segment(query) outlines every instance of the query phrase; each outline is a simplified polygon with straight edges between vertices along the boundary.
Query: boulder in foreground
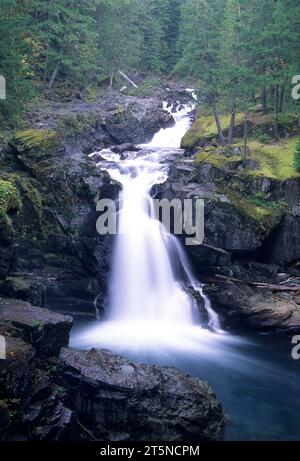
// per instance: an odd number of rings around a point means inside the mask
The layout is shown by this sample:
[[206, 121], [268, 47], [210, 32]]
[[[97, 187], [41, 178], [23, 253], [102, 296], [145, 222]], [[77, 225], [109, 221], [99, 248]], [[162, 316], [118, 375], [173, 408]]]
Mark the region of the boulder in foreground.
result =
[[225, 420], [221, 406], [211, 388], [207, 383], [199, 379], [188, 377], [178, 370], [171, 367], [151, 366], [132, 362], [107, 350], [99, 350], [83, 351], [68, 349], [62, 349], [61, 358], [65, 368], [64, 379], [69, 385], [69, 392], [79, 418], [95, 437], [102, 440], [111, 440], [196, 441], [211, 440], [220, 438], [225, 424]]
[[69, 339], [69, 333], [73, 323], [72, 317], [58, 314], [47, 309], [34, 306], [28, 303], [23, 301], [0, 298], [0, 324], [6, 324], [18, 330], [23, 340], [33, 345], [38, 355], [47, 356], [57, 356], [61, 348], [68, 345]]

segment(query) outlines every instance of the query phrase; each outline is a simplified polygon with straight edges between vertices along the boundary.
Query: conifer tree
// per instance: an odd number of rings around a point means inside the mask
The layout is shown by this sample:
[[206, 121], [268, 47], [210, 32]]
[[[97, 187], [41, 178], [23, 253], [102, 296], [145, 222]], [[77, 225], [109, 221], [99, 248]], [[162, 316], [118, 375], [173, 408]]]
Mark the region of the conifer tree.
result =
[[137, 0], [120, 0], [118, 1], [108, 1], [103, 4], [102, 13], [102, 20], [99, 26], [99, 45], [100, 61], [103, 72], [110, 76], [110, 87], [112, 86], [114, 77], [119, 70], [126, 71], [135, 71], [138, 65], [140, 53], [140, 37], [138, 27], [136, 20], [136, 14], [138, 10], [138, 4]]
[[220, 120], [218, 108], [218, 101], [221, 95], [223, 88], [222, 77], [222, 69], [219, 55], [221, 38], [220, 29], [220, 21], [223, 8], [223, 1], [216, 1], [200, 0], [196, 2], [193, 0], [186, 0], [182, 6], [181, 15], [182, 20], [179, 41], [179, 47], [181, 56], [174, 70], [175, 73], [182, 77], [192, 78], [197, 82], [198, 88], [202, 90], [207, 102], [211, 105], [215, 119], [220, 143], [224, 145], [225, 141]]
[[42, 68], [42, 72], [43, 78], [49, 82], [49, 88], [51, 88], [59, 74], [62, 80], [67, 80], [79, 85], [83, 86], [96, 66], [96, 60], [95, 45], [97, 36], [96, 19], [96, 11], [98, 4], [98, 0], [88, 0], [79, 3], [74, 0], [54, 0], [47, 2], [40, 0], [31, 0], [32, 30], [33, 35], [37, 41], [40, 51], [38, 59], [38, 66]]
[[0, 75], [4, 77], [6, 82], [6, 99], [0, 101], [0, 115], [4, 124], [9, 119], [13, 120], [18, 114], [22, 108], [24, 103], [32, 92], [32, 87], [30, 79], [33, 76], [29, 58], [31, 50], [30, 43], [25, 31], [27, 30], [29, 21], [29, 15], [22, 1], [16, 0], [2, 0], [0, 7], [0, 40], [1, 44], [0, 51]]

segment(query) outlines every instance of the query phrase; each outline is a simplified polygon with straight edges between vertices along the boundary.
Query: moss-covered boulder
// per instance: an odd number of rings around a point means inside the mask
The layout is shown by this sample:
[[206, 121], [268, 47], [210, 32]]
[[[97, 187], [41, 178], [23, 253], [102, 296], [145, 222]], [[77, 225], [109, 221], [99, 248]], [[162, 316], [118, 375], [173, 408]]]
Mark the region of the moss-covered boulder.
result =
[[250, 137], [248, 141], [248, 150], [246, 168], [243, 168], [243, 160], [242, 156], [243, 144], [243, 140], [238, 137], [233, 145], [224, 147], [216, 146], [206, 146], [198, 149], [195, 158], [196, 165], [210, 164], [220, 169], [231, 170], [238, 170], [239, 174], [246, 176], [255, 180], [256, 177], [274, 179], [279, 181], [300, 178], [300, 174], [297, 170], [294, 164], [294, 151], [298, 137], [292, 137], [282, 140], [278, 143], [272, 142], [265, 143], [260, 141], [256, 138]]
[[0, 179], [0, 239], [6, 241], [10, 241], [12, 238], [14, 232], [11, 220], [9, 214], [11, 212], [19, 210], [21, 205], [20, 197], [17, 189], [12, 182]]
[[41, 151], [45, 152], [50, 150], [57, 146], [58, 140], [58, 134], [54, 130], [46, 129], [42, 130], [36, 129], [28, 129], [30, 130], [18, 131], [16, 132], [13, 140], [19, 151], [29, 150], [33, 151]]

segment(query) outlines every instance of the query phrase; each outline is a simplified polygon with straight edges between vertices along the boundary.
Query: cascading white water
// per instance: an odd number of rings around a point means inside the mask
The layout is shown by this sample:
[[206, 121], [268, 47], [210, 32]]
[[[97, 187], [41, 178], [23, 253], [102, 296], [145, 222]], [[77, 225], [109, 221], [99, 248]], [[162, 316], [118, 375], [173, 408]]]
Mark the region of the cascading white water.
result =
[[[190, 105], [182, 105], [181, 108], [172, 114], [175, 120], [175, 125], [171, 127], [165, 128], [160, 129], [154, 136], [151, 142], [143, 146], [145, 147], [152, 148], [179, 148], [182, 139], [185, 134], [188, 130], [191, 124], [190, 117], [191, 110], [194, 108]], [[168, 108], [166, 103], [164, 103], [164, 109], [170, 112], [172, 111], [172, 105]]]
[[[212, 309], [209, 300], [203, 293], [202, 286], [193, 276], [183, 249], [176, 237], [166, 233], [161, 223], [155, 218], [152, 199], [150, 194], [152, 186], [163, 182], [167, 179], [168, 167], [163, 162], [166, 156], [183, 154], [179, 148], [181, 140], [191, 124], [190, 114], [194, 106], [191, 104], [182, 106], [173, 114], [175, 121], [174, 126], [160, 130], [148, 144], [141, 145], [141, 151], [127, 154], [123, 161], [109, 150], [101, 151], [101, 157], [110, 162], [110, 167], [106, 168], [112, 178], [122, 184], [121, 208], [119, 212], [119, 232], [115, 241], [107, 318], [97, 330], [101, 344], [110, 346], [121, 345], [131, 347], [139, 345], [172, 344], [177, 346], [191, 340], [191, 336], [197, 335], [202, 326], [198, 307], [191, 291], [197, 291], [204, 301], [209, 325], [216, 331], [221, 329], [217, 314]], [[205, 330], [202, 334], [212, 334]], [[104, 168], [100, 161], [99, 166]]]

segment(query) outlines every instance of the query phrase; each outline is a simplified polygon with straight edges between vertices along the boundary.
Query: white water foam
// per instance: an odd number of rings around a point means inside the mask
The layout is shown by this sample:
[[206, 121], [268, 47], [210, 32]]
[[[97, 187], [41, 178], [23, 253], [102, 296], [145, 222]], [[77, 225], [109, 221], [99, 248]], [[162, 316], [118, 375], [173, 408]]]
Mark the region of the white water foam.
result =
[[[106, 319], [91, 329], [79, 333], [72, 340], [77, 347], [94, 346], [110, 347], [117, 350], [122, 349], [176, 348], [183, 349], [197, 347], [208, 348], [216, 335], [222, 337], [222, 342], [227, 340], [221, 329], [218, 317], [212, 308], [208, 297], [204, 295], [202, 286], [193, 275], [183, 249], [178, 239], [165, 231], [160, 222], [154, 218], [153, 202], [150, 193], [152, 186], [164, 182], [167, 178], [168, 168], [162, 161], [165, 155], [183, 153], [178, 149], [182, 138], [190, 126], [191, 122], [190, 115], [195, 106], [191, 104], [182, 106], [174, 114], [174, 126], [163, 129], [156, 133], [150, 143], [141, 146], [141, 151], [128, 154], [124, 160], [114, 158], [115, 164], [104, 167], [113, 179], [122, 184], [122, 206], [119, 213], [119, 224], [122, 231], [116, 237], [110, 286], [109, 304]], [[205, 324], [199, 313], [199, 309], [190, 290], [196, 292], [203, 299], [209, 326], [213, 331], [201, 327]], [[100, 152], [102, 158], [112, 161], [111, 153], [106, 150]]]

